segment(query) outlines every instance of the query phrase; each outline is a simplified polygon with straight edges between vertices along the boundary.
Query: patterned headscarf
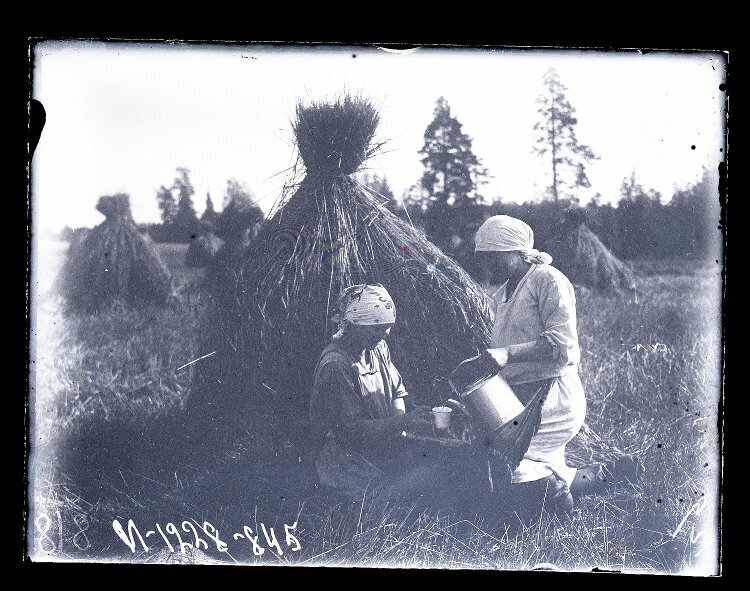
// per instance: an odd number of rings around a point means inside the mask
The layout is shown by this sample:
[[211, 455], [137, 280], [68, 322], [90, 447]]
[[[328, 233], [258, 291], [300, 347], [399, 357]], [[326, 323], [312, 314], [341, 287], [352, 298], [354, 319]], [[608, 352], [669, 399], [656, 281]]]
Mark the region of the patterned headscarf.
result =
[[534, 237], [532, 229], [523, 221], [506, 215], [497, 215], [487, 219], [478, 230], [475, 239], [475, 252], [483, 252], [492, 251], [496, 252], [513, 251], [519, 251], [526, 262], [536, 264], [550, 264], [553, 260], [549, 254], [533, 249]]
[[344, 334], [347, 324], [370, 326], [371, 325], [394, 324], [396, 319], [396, 311], [392, 298], [384, 286], [380, 284], [368, 285], [364, 284], [350, 286], [342, 291], [337, 304], [338, 311], [333, 319], [339, 324], [337, 333], [333, 335], [333, 339], [340, 339]]

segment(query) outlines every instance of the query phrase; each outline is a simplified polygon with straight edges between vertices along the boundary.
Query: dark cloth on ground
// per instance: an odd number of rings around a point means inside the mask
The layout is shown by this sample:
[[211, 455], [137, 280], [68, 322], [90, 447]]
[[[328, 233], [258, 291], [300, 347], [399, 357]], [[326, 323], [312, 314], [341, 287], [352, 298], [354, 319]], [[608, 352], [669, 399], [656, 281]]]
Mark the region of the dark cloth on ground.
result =
[[510, 469], [502, 459], [493, 457], [491, 450], [481, 446], [439, 447], [412, 441], [404, 441], [398, 454], [382, 460], [377, 465], [361, 454], [345, 448], [329, 437], [316, 463], [320, 482], [327, 486], [352, 495], [361, 495], [378, 489], [384, 494], [422, 501], [428, 505], [449, 508], [460, 508], [475, 512], [485, 504], [493, 488], [500, 498], [501, 492], [510, 486]]

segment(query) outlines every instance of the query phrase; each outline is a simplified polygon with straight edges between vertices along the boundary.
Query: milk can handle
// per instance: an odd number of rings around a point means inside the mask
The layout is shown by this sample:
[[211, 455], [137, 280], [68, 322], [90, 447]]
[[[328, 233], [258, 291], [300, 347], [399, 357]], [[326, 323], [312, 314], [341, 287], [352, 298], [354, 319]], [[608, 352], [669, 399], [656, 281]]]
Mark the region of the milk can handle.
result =
[[483, 354], [480, 354], [473, 357], [465, 359], [457, 365], [449, 375], [447, 379], [449, 385], [454, 394], [460, 398], [465, 394], [458, 391], [455, 386], [451, 378], [463, 365], [477, 360], [477, 359], [481, 358]]
[[481, 358], [483, 354], [480, 354], [470, 358], [464, 360], [456, 366], [449, 376], [449, 378], [462, 366], [467, 363], [475, 361], [480, 358]]

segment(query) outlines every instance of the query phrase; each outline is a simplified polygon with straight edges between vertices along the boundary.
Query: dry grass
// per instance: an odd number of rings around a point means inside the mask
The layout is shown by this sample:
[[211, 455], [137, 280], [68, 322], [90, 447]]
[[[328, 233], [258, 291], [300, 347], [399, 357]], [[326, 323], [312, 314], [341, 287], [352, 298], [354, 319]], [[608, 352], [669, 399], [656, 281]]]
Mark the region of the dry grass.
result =
[[[178, 439], [159, 418], [177, 415], [189, 387], [189, 377], [173, 370], [202, 352], [195, 349], [195, 330], [202, 308], [196, 302], [195, 284], [183, 267], [172, 267], [184, 286], [178, 305], [146, 316], [111, 313], [62, 317], [49, 307], [40, 310], [38, 333], [46, 339], [37, 356], [37, 391], [30, 542], [36, 559], [45, 559], [43, 543], [52, 544], [41, 532], [47, 517], [56, 558], [171, 561], [157, 541], [152, 552], [134, 557], [112, 531], [112, 519], [133, 518], [139, 526], [188, 518], [209, 521], [227, 535], [247, 525], [256, 531], [260, 521], [283, 533], [283, 525], [299, 521], [295, 533], [303, 548], [298, 552], [254, 554], [247, 542], [231, 541], [234, 561], [280, 564], [398, 566], [497, 569], [527, 569], [546, 561], [563, 569], [586, 570], [593, 568], [639, 572], [709, 573], [715, 570], [719, 463], [717, 435], [720, 364], [718, 273], [707, 268], [687, 274], [657, 273], [653, 262], [650, 276], [640, 280], [637, 295], [612, 297], [578, 289], [582, 359], [581, 373], [589, 402], [588, 423], [592, 430], [572, 447], [578, 459], [605, 454], [612, 446], [636, 454], [648, 469], [642, 478], [581, 501], [571, 522], [562, 523], [545, 515], [529, 527], [509, 527], [485, 517], [467, 516], [374, 495], [349, 500], [315, 491], [295, 490], [294, 479], [243, 462], [242, 454], [216, 459], [223, 468], [202, 479], [181, 469], [174, 471], [157, 462]], [[132, 386], [163, 372], [175, 375], [142, 395], [132, 395]], [[72, 435], [96, 432], [100, 448], [109, 445], [108, 452], [96, 454], [91, 439]], [[194, 558], [233, 561], [211, 549]], [[125, 438], [130, 442], [124, 447], [111, 443]], [[182, 261], [175, 249], [173, 261]]]

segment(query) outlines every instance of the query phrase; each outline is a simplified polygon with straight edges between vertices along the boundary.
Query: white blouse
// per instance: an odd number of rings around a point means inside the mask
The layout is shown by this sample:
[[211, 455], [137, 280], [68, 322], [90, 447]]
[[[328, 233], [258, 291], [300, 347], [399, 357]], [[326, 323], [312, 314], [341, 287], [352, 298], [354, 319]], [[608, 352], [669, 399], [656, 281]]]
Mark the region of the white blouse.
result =
[[518, 384], [576, 373], [580, 355], [577, 333], [576, 312], [576, 302], [573, 286], [564, 274], [552, 266], [533, 264], [518, 284], [515, 290], [506, 301], [506, 283], [498, 288], [485, 286], [485, 290], [493, 301], [494, 322], [491, 338], [491, 347], [495, 348], [535, 341], [542, 337], [551, 342], [554, 358], [551, 362], [523, 362], [509, 363], [500, 373], [509, 384]]

